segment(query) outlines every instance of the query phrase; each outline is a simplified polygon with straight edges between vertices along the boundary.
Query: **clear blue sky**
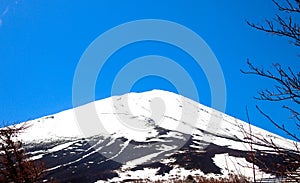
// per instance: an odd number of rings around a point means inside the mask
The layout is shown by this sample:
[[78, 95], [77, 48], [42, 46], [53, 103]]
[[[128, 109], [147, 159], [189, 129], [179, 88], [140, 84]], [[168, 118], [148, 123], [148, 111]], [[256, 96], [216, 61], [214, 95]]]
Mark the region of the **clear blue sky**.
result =
[[[242, 74], [239, 69], [247, 69], [246, 61], [248, 57], [254, 64], [268, 68], [274, 62], [280, 62], [285, 66], [289, 65], [300, 68], [296, 58], [300, 51], [289, 43], [287, 39], [276, 37], [253, 29], [246, 25], [245, 19], [255, 22], [262, 22], [267, 18], [271, 18], [278, 12], [270, 0], [264, 0], [242, 1], [238, 0], [222, 1], [217, 0], [203, 1], [194, 0], [184, 1], [113, 0], [107, 1], [64, 1], [0, 0], [0, 121], [9, 122], [19, 122], [58, 112], [72, 107], [72, 84], [75, 70], [81, 56], [90, 43], [104, 32], [120, 24], [141, 19], [161, 19], [176, 22], [185, 26], [192, 30], [202, 37], [210, 47], [218, 59], [224, 74], [227, 90], [227, 102], [226, 113], [239, 119], [246, 120], [245, 106], [248, 105], [251, 121], [255, 125], [276, 133], [283, 135], [255, 111], [255, 104], [259, 104], [267, 112], [279, 120], [286, 120], [290, 115], [281, 111], [280, 104], [272, 104], [259, 102], [253, 99], [257, 91], [271, 85], [269, 81], [252, 76]], [[115, 53], [107, 63], [107, 68], [104, 72], [107, 81], [104, 87], [96, 87], [96, 98], [100, 99], [110, 96], [110, 86], [113, 79], [120, 66], [118, 61], [128, 62], [133, 59], [144, 55], [155, 54], [164, 56], [176, 60], [188, 70], [198, 83], [197, 88], [201, 91], [200, 102], [206, 105], [211, 106], [209, 85], [203, 72], [193, 70], [193, 64], [188, 64], [191, 58], [185, 53], [169, 45], [155, 42], [141, 42], [123, 48]], [[166, 80], [156, 77], [147, 77], [137, 82], [131, 91], [146, 91], [154, 88], [175, 91], [174, 86]]]

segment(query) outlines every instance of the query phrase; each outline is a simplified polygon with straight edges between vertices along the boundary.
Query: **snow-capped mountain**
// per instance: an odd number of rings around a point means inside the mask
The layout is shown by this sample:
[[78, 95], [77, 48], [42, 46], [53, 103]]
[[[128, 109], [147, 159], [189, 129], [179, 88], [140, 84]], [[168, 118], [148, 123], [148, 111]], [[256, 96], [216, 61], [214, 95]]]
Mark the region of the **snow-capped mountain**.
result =
[[[26, 147], [32, 159], [41, 159], [48, 167], [45, 181], [54, 177], [59, 182], [96, 182], [107, 181], [114, 182], [144, 179], [151, 181], [160, 180], [182, 179], [189, 175], [198, 175], [218, 177], [226, 177], [230, 173], [234, 173], [252, 177], [252, 165], [249, 153], [250, 149], [245, 132], [250, 131], [255, 135], [273, 140], [278, 146], [288, 149], [295, 149], [294, 142], [251, 125], [210, 108], [184, 97], [167, 91], [155, 90], [149, 92], [139, 93], [130, 93], [125, 95], [112, 97], [94, 102], [75, 108], [27, 122], [30, 127], [19, 137], [26, 142]], [[257, 158], [261, 160], [256, 162], [257, 175], [264, 179], [274, 177], [268, 172], [259, 172], [261, 166], [269, 166], [277, 159], [276, 154], [270, 152], [266, 154], [258, 154]], [[257, 151], [270, 148], [262, 144], [254, 144], [252, 149]]]

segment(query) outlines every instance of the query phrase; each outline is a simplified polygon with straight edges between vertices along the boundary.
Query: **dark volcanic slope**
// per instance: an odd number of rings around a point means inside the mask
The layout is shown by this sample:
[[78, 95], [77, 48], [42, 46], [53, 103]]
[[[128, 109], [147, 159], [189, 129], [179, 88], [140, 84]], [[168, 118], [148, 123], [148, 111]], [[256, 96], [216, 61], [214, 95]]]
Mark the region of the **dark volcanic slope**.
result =
[[[155, 141], [149, 142], [136, 142], [131, 140], [128, 144], [128, 139], [124, 138], [110, 139], [112, 138], [104, 138], [100, 136], [96, 136], [86, 139], [76, 139], [65, 141], [58, 141], [46, 144], [28, 144], [27, 151], [34, 153], [35, 157], [40, 157], [37, 155], [42, 155], [41, 161], [43, 161], [49, 169], [47, 173], [46, 180], [53, 178], [59, 182], [95, 182], [98, 180], [109, 180], [115, 177], [120, 177], [119, 173], [123, 165], [121, 162], [125, 163], [142, 157], [159, 152], [160, 147], [173, 145], [173, 141], [179, 141], [173, 137], [162, 137], [160, 142]], [[252, 163], [250, 153], [246, 151], [232, 149], [226, 146], [222, 146], [211, 143], [207, 146], [203, 146], [204, 149], [194, 148], [199, 143], [195, 143], [192, 137], [188, 135], [182, 134], [182, 137], [187, 138], [181, 140], [187, 143], [177, 151], [166, 151], [153, 158], [146, 163], [132, 166], [127, 170], [129, 175], [133, 171], [143, 170], [148, 168], [157, 169], [156, 176], [163, 176], [169, 173], [175, 167], [180, 167], [186, 170], [201, 170], [205, 175], [210, 173], [218, 175], [222, 175], [222, 167], [218, 167], [215, 163], [213, 158], [218, 154], [227, 154], [232, 157], [245, 158], [247, 161]], [[275, 164], [279, 163], [283, 165], [284, 161], [282, 158], [270, 153], [256, 153], [256, 158], [260, 160], [253, 162], [259, 167], [265, 168], [266, 165], [272, 171]], [[165, 130], [162, 134], [166, 134], [170, 130]], [[122, 179], [125, 181], [129, 177]], [[164, 161], [170, 159], [173, 161]]]

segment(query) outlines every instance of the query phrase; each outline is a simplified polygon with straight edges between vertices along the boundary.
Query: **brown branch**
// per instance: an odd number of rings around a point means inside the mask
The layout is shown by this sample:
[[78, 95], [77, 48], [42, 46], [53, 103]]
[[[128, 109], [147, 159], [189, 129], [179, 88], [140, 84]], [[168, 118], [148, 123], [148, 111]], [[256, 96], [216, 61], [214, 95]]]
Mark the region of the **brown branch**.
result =
[[[300, 123], [300, 113], [293, 109], [288, 106], [283, 105], [285, 106], [282, 107], [288, 110], [292, 113], [292, 118], [294, 118], [298, 120]], [[297, 127], [299, 127], [300, 129], [300, 124], [296, 122]]]
[[250, 150], [252, 161], [252, 167], [253, 179], [254, 183], [256, 183], [256, 179], [255, 164], [255, 153], [253, 149], [253, 139], [252, 130], [251, 126], [250, 119], [248, 111], [248, 107], [246, 105], [246, 112], [247, 120], [249, 125], [250, 141]]
[[19, 126], [15, 125], [6, 127], [0, 129], [0, 165], [1, 169], [0, 172], [0, 182], [17, 182], [15, 183], [23, 182], [39, 182], [42, 178], [44, 174], [43, 170], [44, 168], [43, 164], [36, 161], [30, 160], [27, 156], [23, 147], [23, 143], [19, 140], [15, 139], [19, 134], [29, 127], [25, 122], [24, 124]]
[[[298, 7], [296, 7], [288, 0], [286, 0], [286, 1], [288, 5], [289, 6], [283, 6], [276, 1], [274, 0], [272, 0], [275, 5], [277, 6], [280, 11], [284, 11], [288, 13], [292, 12], [296, 13], [300, 13], [299, 5]], [[298, 3], [300, 2], [296, 0], [297, 4]]]
[[298, 138], [296, 134], [292, 134], [289, 130], [286, 129], [284, 125], [281, 125], [281, 126], [276, 122], [268, 115], [261, 110], [257, 105], [256, 107], [260, 113], [264, 116], [274, 125], [278, 128], [283, 131], [289, 136], [293, 138], [299, 142], [300, 142], [300, 138]]
[[[297, 46], [300, 46], [300, 32], [299, 25], [293, 21], [294, 17], [290, 16], [288, 18], [284, 18], [283, 19], [281, 15], [276, 15], [276, 17], [272, 21], [267, 19], [265, 20], [266, 24], [265, 26], [258, 24], [253, 23], [247, 20], [246, 21], [247, 24], [252, 27], [258, 30], [273, 34], [274, 35], [287, 37], [292, 39], [292, 43]], [[289, 14], [292, 12], [295, 13], [300, 13], [300, 7], [296, 7], [288, 0], [287, 1], [288, 6], [283, 6], [276, 1], [272, 0], [277, 7], [281, 12], [285, 12]]]
[[260, 100], [277, 101], [281, 101], [290, 99], [294, 101], [295, 103], [300, 104], [300, 73], [299, 71], [296, 75], [292, 70], [291, 68], [288, 68], [289, 73], [288, 73], [284, 70], [282, 68], [280, 64], [273, 64], [274, 67], [276, 71], [276, 75], [269, 71], [265, 72], [263, 68], [260, 69], [252, 65], [248, 59], [247, 63], [249, 67], [250, 70], [248, 71], [241, 70], [242, 73], [256, 75], [267, 78], [276, 82], [279, 85], [275, 85], [275, 91], [271, 91], [267, 89], [263, 91], [258, 92], [259, 96], [254, 98]]

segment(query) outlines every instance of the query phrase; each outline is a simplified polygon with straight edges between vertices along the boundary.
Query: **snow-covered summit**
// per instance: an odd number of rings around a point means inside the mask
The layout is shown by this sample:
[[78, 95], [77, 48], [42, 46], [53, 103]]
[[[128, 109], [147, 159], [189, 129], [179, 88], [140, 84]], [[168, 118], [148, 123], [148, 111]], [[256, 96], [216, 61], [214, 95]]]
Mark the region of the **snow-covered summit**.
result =
[[[154, 90], [141, 93], [130, 93], [120, 96], [115, 96], [90, 103], [85, 105], [33, 120], [27, 122], [31, 127], [20, 137], [25, 141], [35, 141], [51, 139], [68, 138], [79, 138], [95, 135], [108, 135], [121, 136], [139, 141], [143, 141], [148, 138], [155, 137], [158, 133], [154, 128], [156, 125], [169, 130], [176, 131], [192, 135], [194, 133], [202, 134], [201, 129], [220, 136], [226, 136], [239, 138], [243, 139], [245, 134], [242, 133], [241, 129], [249, 129], [249, 125], [242, 121], [200, 104], [192, 100], [171, 92], [160, 90]], [[261, 129], [254, 126], [250, 126], [254, 134], [278, 139], [276, 141], [282, 145], [288, 147], [294, 146], [293, 142]], [[90, 113], [85, 113], [90, 109], [95, 109], [94, 118], [91, 118]], [[216, 137], [208, 137], [216, 143], [223, 143]], [[83, 121], [77, 116], [83, 116], [85, 120]], [[95, 126], [99, 129], [90, 129]], [[91, 121], [87, 121], [90, 117]]]

